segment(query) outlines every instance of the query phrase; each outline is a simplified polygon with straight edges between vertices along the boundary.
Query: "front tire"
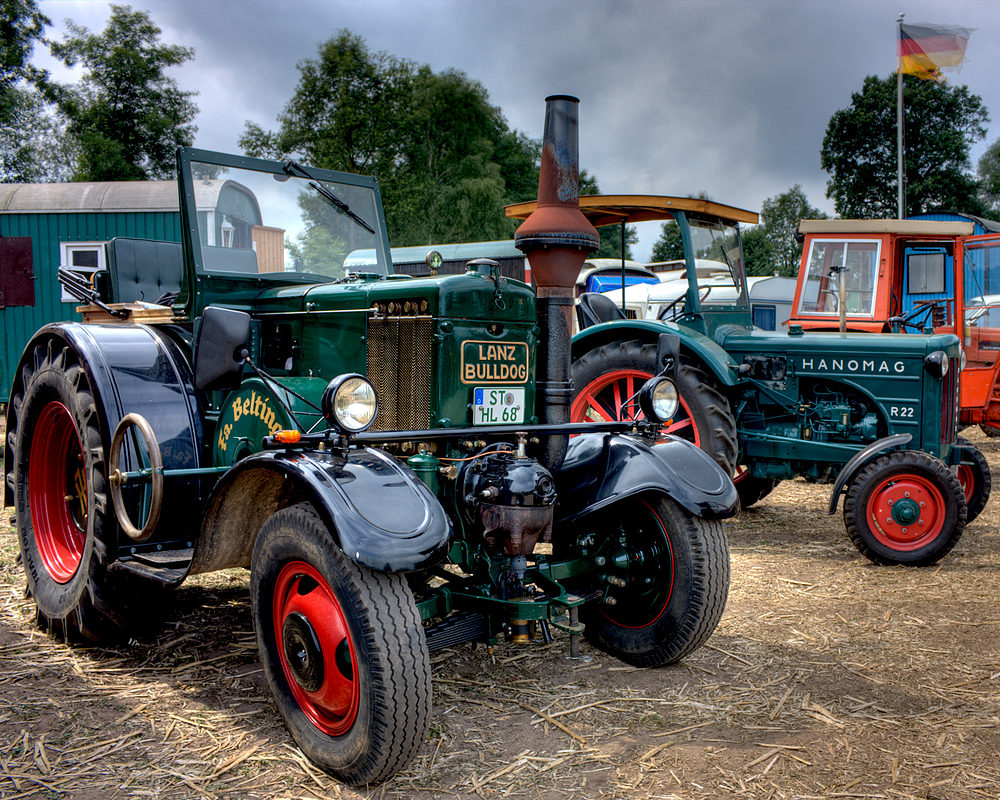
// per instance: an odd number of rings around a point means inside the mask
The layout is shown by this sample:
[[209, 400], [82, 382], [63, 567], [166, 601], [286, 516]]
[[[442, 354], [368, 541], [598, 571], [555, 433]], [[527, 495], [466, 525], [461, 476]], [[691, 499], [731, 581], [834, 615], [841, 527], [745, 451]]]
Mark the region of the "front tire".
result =
[[741, 510], [747, 509], [758, 502], [771, 493], [780, 481], [776, 480], [753, 477], [745, 466], [739, 465], [733, 478], [734, 486], [736, 487], [739, 498]]
[[859, 473], [848, 488], [843, 514], [848, 535], [861, 553], [876, 564], [898, 564], [918, 566], [933, 564], [949, 552], [960, 539], [966, 523], [967, 509], [965, 495], [956, 475], [938, 459], [920, 451], [894, 451], [878, 458]]
[[960, 436], [957, 441], [961, 445], [973, 447], [971, 462], [959, 464], [957, 471], [957, 476], [965, 497], [967, 505], [967, 523], [972, 522], [985, 508], [990, 496], [992, 483], [989, 465], [984, 455], [968, 441]]
[[421, 621], [404, 576], [375, 572], [347, 559], [312, 506], [304, 503], [276, 512], [262, 528], [254, 548], [251, 570], [251, 606], [265, 676], [280, 713], [294, 740], [312, 762], [344, 783], [357, 786], [386, 780], [408, 764], [426, 736], [431, 710], [430, 663]]
[[627, 663], [642, 667], [656, 667], [677, 661], [702, 645], [716, 628], [724, 610], [728, 594], [730, 566], [728, 544], [720, 522], [695, 517], [664, 495], [627, 497], [593, 520], [595, 547], [589, 554], [597, 566], [595, 587], [603, 593], [600, 599], [581, 608], [581, 619], [585, 624], [585, 635], [594, 645]]
[[[636, 393], [644, 382], [659, 373], [656, 361], [657, 347], [652, 344], [643, 344], [637, 340], [605, 344], [585, 353], [572, 364], [574, 397], [571, 407], [571, 422], [615, 421], [632, 419], [632, 409], [624, 403]], [[704, 450], [731, 475], [737, 456], [736, 426], [727, 400], [703, 371], [696, 366], [682, 360], [675, 380], [680, 398], [680, 407], [674, 420], [663, 428], [663, 433], [675, 435], [692, 442]]]

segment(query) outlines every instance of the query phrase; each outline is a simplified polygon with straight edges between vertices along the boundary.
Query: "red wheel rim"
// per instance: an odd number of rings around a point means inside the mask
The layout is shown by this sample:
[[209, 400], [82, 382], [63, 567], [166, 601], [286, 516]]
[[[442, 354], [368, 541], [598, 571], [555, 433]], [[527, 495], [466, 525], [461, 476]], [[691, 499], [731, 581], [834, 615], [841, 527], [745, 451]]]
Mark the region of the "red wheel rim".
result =
[[880, 543], [894, 550], [901, 551], [917, 550], [935, 539], [943, 531], [947, 510], [943, 494], [933, 481], [919, 474], [903, 473], [883, 480], [871, 494], [866, 507], [867, 516], [874, 536]]
[[35, 432], [30, 446], [28, 476], [28, 497], [35, 540], [44, 567], [54, 581], [63, 585], [71, 580], [81, 565], [86, 540], [87, 486], [83, 452], [79, 432], [68, 408], [62, 402], [52, 401], [45, 406], [35, 424]]
[[[623, 628], [640, 629], [654, 624], [664, 613], [672, 595], [675, 574], [671, 540], [667, 527], [653, 508], [643, 500], [643, 505], [648, 513], [647, 524], [652, 524], [656, 529], [649, 532], [638, 527], [633, 516], [625, 523], [634, 526], [620, 539], [620, 550], [605, 561], [608, 571], [625, 581], [626, 601], [610, 609], [605, 605], [600, 612], [608, 619]], [[663, 582], [664, 570], [669, 572], [668, 579]]]
[[975, 476], [972, 468], [969, 465], [963, 464], [958, 466], [957, 477], [962, 488], [967, 503], [971, 502], [973, 494], [975, 490]]
[[279, 656], [287, 682], [297, 703], [310, 721], [325, 734], [332, 736], [343, 735], [353, 726], [359, 707], [359, 695], [357, 661], [346, 619], [334, 592], [318, 570], [306, 562], [296, 561], [285, 565], [279, 573], [274, 590], [273, 625]]
[[[633, 411], [637, 412], [637, 418], [643, 419], [644, 415], [639, 411], [637, 398], [627, 405], [628, 398], [634, 398], [641, 386], [652, 377], [651, 373], [634, 369], [622, 369], [607, 373], [592, 381], [578, 393], [571, 406], [571, 422], [597, 422], [629, 420], [633, 418]], [[661, 435], [672, 434], [688, 440], [700, 447], [700, 437], [697, 427], [693, 422], [689, 406], [680, 395], [678, 413], [671, 422], [661, 427]]]
[[741, 464], [736, 466], [732, 480], [734, 484], [737, 484], [749, 477], [751, 471], [744, 465]]

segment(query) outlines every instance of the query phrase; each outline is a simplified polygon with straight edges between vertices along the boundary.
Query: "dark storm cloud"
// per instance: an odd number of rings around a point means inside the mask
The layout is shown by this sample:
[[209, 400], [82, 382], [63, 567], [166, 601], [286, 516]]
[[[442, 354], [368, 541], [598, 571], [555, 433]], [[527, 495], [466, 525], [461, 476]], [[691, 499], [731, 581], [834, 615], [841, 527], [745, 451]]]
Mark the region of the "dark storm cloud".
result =
[[[1000, 4], [989, 2], [883, 2], [843, 0], [691, 2], [676, 0], [473, 0], [332, 2], [231, 0], [136, 0], [164, 30], [163, 40], [194, 46], [197, 58], [174, 74], [183, 87], [199, 90], [198, 146], [232, 151], [247, 119], [269, 128], [296, 86], [298, 62], [315, 56], [318, 45], [344, 27], [363, 37], [370, 48], [440, 69], [455, 67], [483, 84], [513, 127], [540, 138], [545, 95], [566, 92], [581, 97], [581, 165], [598, 178], [603, 191], [681, 194], [704, 192], [719, 201], [757, 210], [764, 199], [801, 183], [813, 205], [830, 210], [818, 156], [827, 122], [834, 111], [847, 106], [867, 74], [888, 75], [895, 69], [895, 15], [905, 10], [908, 20], [946, 23], [978, 28], [970, 40], [967, 65], [952, 81], [968, 84], [1000, 121], [1000, 91], [993, 76], [1000, 72]], [[99, 31], [109, 12], [103, 3], [41, 2], [58, 29], [66, 16]], [[645, 257], [655, 235], [643, 233], [637, 255]], [[987, 140], [973, 151], [975, 157], [1000, 134], [996, 122]]]

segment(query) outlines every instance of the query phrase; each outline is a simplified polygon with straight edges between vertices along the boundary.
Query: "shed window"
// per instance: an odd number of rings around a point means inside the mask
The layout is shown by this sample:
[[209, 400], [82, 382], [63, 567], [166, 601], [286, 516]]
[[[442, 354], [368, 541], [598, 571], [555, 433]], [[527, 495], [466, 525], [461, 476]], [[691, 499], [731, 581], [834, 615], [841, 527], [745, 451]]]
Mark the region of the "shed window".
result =
[[[83, 278], [93, 287], [94, 277], [97, 272], [105, 269], [105, 242], [63, 242], [60, 246], [60, 266], [69, 269]], [[79, 302], [72, 295], [68, 294], [65, 288], [61, 286], [61, 302]]]

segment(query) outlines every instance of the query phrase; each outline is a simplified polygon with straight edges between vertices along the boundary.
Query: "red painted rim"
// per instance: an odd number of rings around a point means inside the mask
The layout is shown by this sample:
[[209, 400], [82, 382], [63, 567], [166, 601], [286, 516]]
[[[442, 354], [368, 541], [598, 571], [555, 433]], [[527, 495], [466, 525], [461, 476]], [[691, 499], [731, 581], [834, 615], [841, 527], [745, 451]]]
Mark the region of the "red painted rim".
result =
[[[631, 406], [625, 406], [626, 401], [637, 393], [640, 387], [653, 376], [649, 372], [635, 369], [620, 369], [605, 374], [592, 381], [578, 393], [571, 406], [571, 422], [597, 422], [631, 420]], [[671, 434], [688, 440], [700, 447], [700, 437], [697, 427], [693, 422], [690, 409], [680, 394], [678, 415], [660, 429], [663, 435]], [[633, 401], [638, 411], [638, 399]], [[638, 418], [643, 419], [644, 415], [639, 411]]]
[[63, 585], [71, 580], [81, 565], [86, 539], [87, 493], [86, 473], [80, 435], [68, 408], [62, 402], [52, 401], [45, 406], [36, 422], [29, 453], [28, 492], [33, 532], [43, 566], [54, 581]]
[[933, 481], [919, 474], [903, 473], [884, 479], [870, 495], [866, 508], [867, 517], [874, 537], [885, 546], [898, 551], [913, 551], [925, 546], [939, 536], [943, 530], [947, 510], [943, 494]]
[[[310, 721], [322, 732], [331, 736], [340, 736], [350, 730], [357, 716], [360, 696], [356, 656], [345, 616], [334, 592], [318, 570], [306, 562], [296, 561], [284, 565], [275, 583], [273, 609], [273, 627], [279, 655], [286, 680], [297, 703]], [[287, 619], [293, 615], [298, 615], [306, 620], [313, 631], [322, 656], [322, 682], [315, 691], [307, 691], [297, 680], [286, 656], [283, 632]]]
[[[609, 613], [607, 606], [602, 606], [601, 612], [606, 618], [622, 628], [636, 630], [648, 627], [658, 621], [668, 607], [674, 586], [675, 573], [672, 546], [668, 529], [652, 506], [642, 501], [657, 529], [656, 533], [647, 536], [647, 542], [629, 542], [628, 552], [631, 562], [624, 578], [630, 585], [625, 587], [631, 597], [628, 608], [615, 607], [615, 612]], [[646, 607], [654, 610], [650, 619], [639, 624], [627, 624], [622, 619], [630, 616], [625, 612], [635, 609], [636, 603], [631, 601], [646, 601]], [[669, 581], [665, 589], [654, 582], [662, 577], [663, 563], [659, 558], [665, 547], [669, 572]], [[630, 533], [630, 538], [635, 538], [636, 533], [633, 529]], [[645, 584], [646, 579], [652, 579], [653, 583]]]
[[957, 477], [964, 493], [967, 503], [971, 502], [975, 488], [975, 474], [971, 466], [964, 464], [958, 466]]

